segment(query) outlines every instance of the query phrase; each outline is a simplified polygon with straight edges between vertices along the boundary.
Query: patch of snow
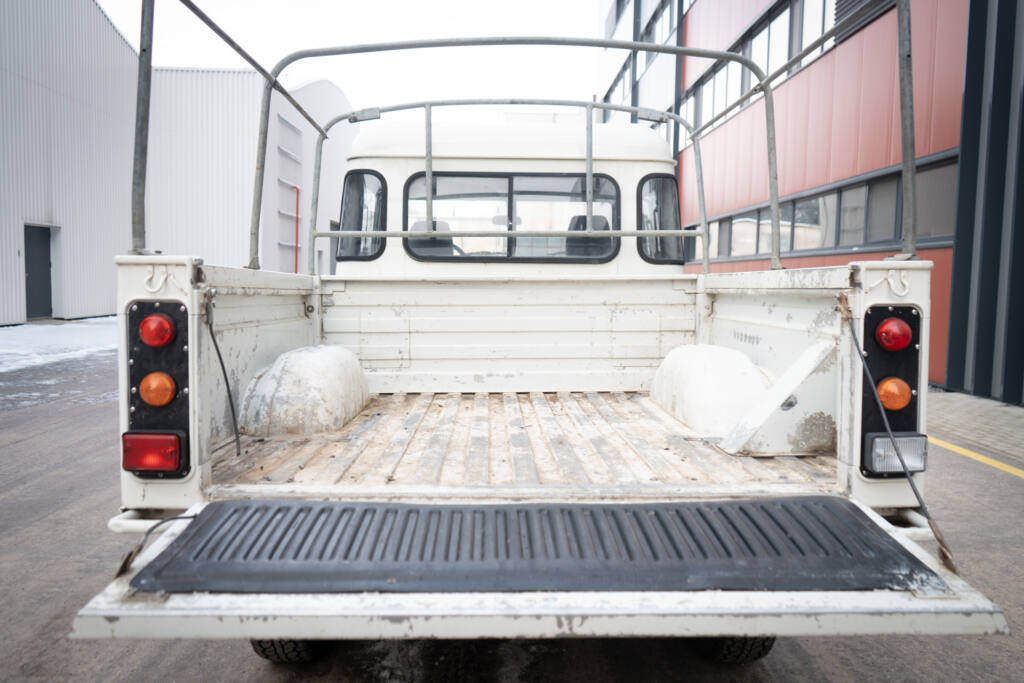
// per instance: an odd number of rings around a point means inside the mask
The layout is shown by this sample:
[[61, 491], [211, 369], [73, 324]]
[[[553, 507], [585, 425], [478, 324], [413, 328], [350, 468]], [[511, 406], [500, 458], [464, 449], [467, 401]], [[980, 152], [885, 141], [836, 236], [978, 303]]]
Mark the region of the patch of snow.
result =
[[94, 354], [117, 350], [117, 316], [108, 316], [64, 323], [55, 322], [26, 324], [0, 328], [0, 373], [48, 364], [60, 361], [83, 358]]

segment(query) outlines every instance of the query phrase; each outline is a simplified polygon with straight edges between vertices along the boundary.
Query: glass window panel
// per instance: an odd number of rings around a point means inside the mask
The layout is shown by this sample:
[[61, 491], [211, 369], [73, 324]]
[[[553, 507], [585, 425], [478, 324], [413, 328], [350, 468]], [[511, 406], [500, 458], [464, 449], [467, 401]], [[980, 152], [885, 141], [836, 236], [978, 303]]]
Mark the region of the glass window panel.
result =
[[[386, 200], [385, 186], [379, 177], [372, 173], [352, 172], [347, 175], [344, 182], [341, 212], [340, 229], [347, 231], [380, 231], [385, 229], [383, 222]], [[336, 255], [338, 259], [371, 258], [378, 256], [384, 249], [384, 238], [369, 238], [347, 237], [338, 239]]]
[[895, 239], [896, 213], [898, 186], [897, 175], [870, 182], [869, 186], [868, 203], [868, 215], [866, 229], [866, 242], [891, 241]]
[[842, 190], [840, 203], [839, 240], [839, 245], [854, 245], [864, 243], [865, 214], [867, 194], [867, 185], [862, 185], [856, 187]]
[[714, 93], [714, 80], [708, 80], [701, 88], [701, 116], [700, 121], [701, 125], [709, 121], [713, 118]]
[[757, 234], [758, 216], [756, 211], [733, 217], [731, 224], [731, 255], [735, 256], [756, 254]]
[[717, 72], [714, 77], [714, 90], [715, 94], [714, 115], [721, 113], [725, 108], [727, 103], [727, 70], [723, 65]]
[[737, 62], [730, 62], [727, 67], [728, 72], [727, 87], [727, 102], [726, 106], [730, 105], [738, 99], [742, 93], [741, 87], [742, 83], [742, 73], [743, 69], [742, 65]]
[[824, 0], [805, 0], [803, 8], [803, 22], [801, 47], [805, 48], [822, 35], [823, 31], [824, 11]]
[[718, 255], [719, 245], [719, 221], [712, 221], [708, 223], [709, 238], [708, 242], [709, 246], [709, 252], [710, 258], [714, 258]]
[[[575, 176], [517, 176], [513, 178], [514, 230], [540, 231], [586, 230], [586, 201], [585, 176]], [[513, 239], [512, 256], [530, 258], [568, 257], [573, 258], [608, 258], [614, 251], [613, 238], [522, 237]], [[609, 230], [614, 218], [617, 193], [614, 185], [608, 177], [594, 176], [593, 181], [593, 229], [598, 230]]]
[[[640, 191], [641, 212], [639, 230], [676, 230], [681, 228], [676, 180], [672, 177], [657, 176], [645, 180]], [[682, 260], [682, 237], [662, 236], [662, 237], [639, 238], [639, 247], [642, 255], [650, 259], [658, 261], [678, 262]]]
[[[780, 223], [780, 252], [785, 252], [791, 250], [791, 229], [793, 218], [793, 205], [789, 201], [780, 205], [781, 218]], [[771, 254], [771, 222], [769, 209], [760, 209], [759, 214], [759, 223], [760, 227], [758, 241], [758, 253], [765, 254]]]
[[784, 64], [789, 59], [789, 10], [788, 8], [771, 22], [770, 29], [768, 72], [773, 72]]
[[793, 236], [793, 250], [817, 249], [827, 247], [832, 247], [835, 243], [837, 198], [837, 193], [832, 193], [819, 197], [802, 200], [795, 202]]
[[725, 257], [729, 256], [731, 240], [731, 222], [729, 218], [718, 220], [718, 251], [717, 255], [721, 257]]
[[917, 203], [917, 237], [940, 237], [954, 235], [956, 203], [957, 177], [957, 165], [955, 163], [920, 171], [916, 175]]
[[[457, 232], [501, 229], [507, 226], [508, 194], [509, 182], [507, 177], [475, 177], [434, 175], [434, 197], [432, 202], [433, 232], [446, 235], [428, 238], [410, 238], [407, 242], [412, 253], [426, 257], [507, 257], [507, 239], [502, 237], [456, 237]], [[429, 233], [426, 222], [425, 181], [422, 175], [410, 183], [408, 201], [408, 231]]]
[[755, 35], [751, 42], [751, 50], [750, 54], [751, 58], [762, 70], [767, 71], [768, 63], [769, 33], [768, 27], [766, 27]]

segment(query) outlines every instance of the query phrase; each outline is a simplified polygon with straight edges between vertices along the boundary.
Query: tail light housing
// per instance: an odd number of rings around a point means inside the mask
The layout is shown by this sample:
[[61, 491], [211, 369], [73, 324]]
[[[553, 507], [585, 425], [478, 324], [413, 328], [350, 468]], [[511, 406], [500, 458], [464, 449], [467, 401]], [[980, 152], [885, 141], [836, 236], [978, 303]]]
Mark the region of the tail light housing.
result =
[[[887, 419], [910, 471], [923, 471], [926, 465], [927, 439], [920, 431], [918, 389], [921, 385], [921, 315], [917, 307], [904, 305], [872, 306], [865, 312], [863, 338], [865, 359], [876, 386]], [[905, 476], [885, 427], [884, 421], [869, 384], [865, 379], [862, 392], [862, 444], [861, 473], [870, 478], [885, 478]]]
[[186, 306], [180, 301], [139, 301], [131, 302], [127, 311], [128, 430], [122, 435], [122, 468], [143, 479], [172, 479], [186, 477], [191, 469], [188, 437], [190, 405], [188, 382], [189, 355], [188, 342], [188, 315]]

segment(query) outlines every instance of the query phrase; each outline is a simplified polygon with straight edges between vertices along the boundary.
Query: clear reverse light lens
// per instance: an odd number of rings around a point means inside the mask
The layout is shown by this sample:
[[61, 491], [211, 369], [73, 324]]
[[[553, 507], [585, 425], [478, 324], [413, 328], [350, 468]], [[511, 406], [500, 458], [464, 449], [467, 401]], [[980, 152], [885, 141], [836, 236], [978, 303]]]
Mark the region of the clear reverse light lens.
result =
[[[864, 461], [865, 469], [876, 474], [902, 473], [903, 469], [897, 456], [892, 442], [887, 433], [870, 433], [865, 436]], [[910, 472], [921, 472], [926, 469], [927, 461], [927, 436], [913, 432], [896, 432], [894, 435], [904, 460]]]

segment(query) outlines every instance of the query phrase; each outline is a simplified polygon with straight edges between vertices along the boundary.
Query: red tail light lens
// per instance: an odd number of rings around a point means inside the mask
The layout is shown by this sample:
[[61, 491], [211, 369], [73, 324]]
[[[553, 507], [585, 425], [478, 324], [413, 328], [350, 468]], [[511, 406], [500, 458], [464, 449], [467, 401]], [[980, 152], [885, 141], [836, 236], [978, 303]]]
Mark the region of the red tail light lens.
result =
[[174, 434], [127, 433], [122, 435], [123, 470], [131, 471], [168, 472], [175, 472], [179, 469], [181, 462], [179, 435]]
[[908, 347], [912, 340], [912, 331], [910, 325], [899, 318], [891, 317], [882, 321], [876, 330], [876, 337], [879, 344], [885, 349], [891, 351], [899, 351]]
[[163, 347], [170, 343], [173, 339], [175, 335], [175, 327], [173, 321], [167, 316], [163, 314], [152, 314], [145, 317], [139, 324], [139, 335], [142, 342], [151, 347]]

